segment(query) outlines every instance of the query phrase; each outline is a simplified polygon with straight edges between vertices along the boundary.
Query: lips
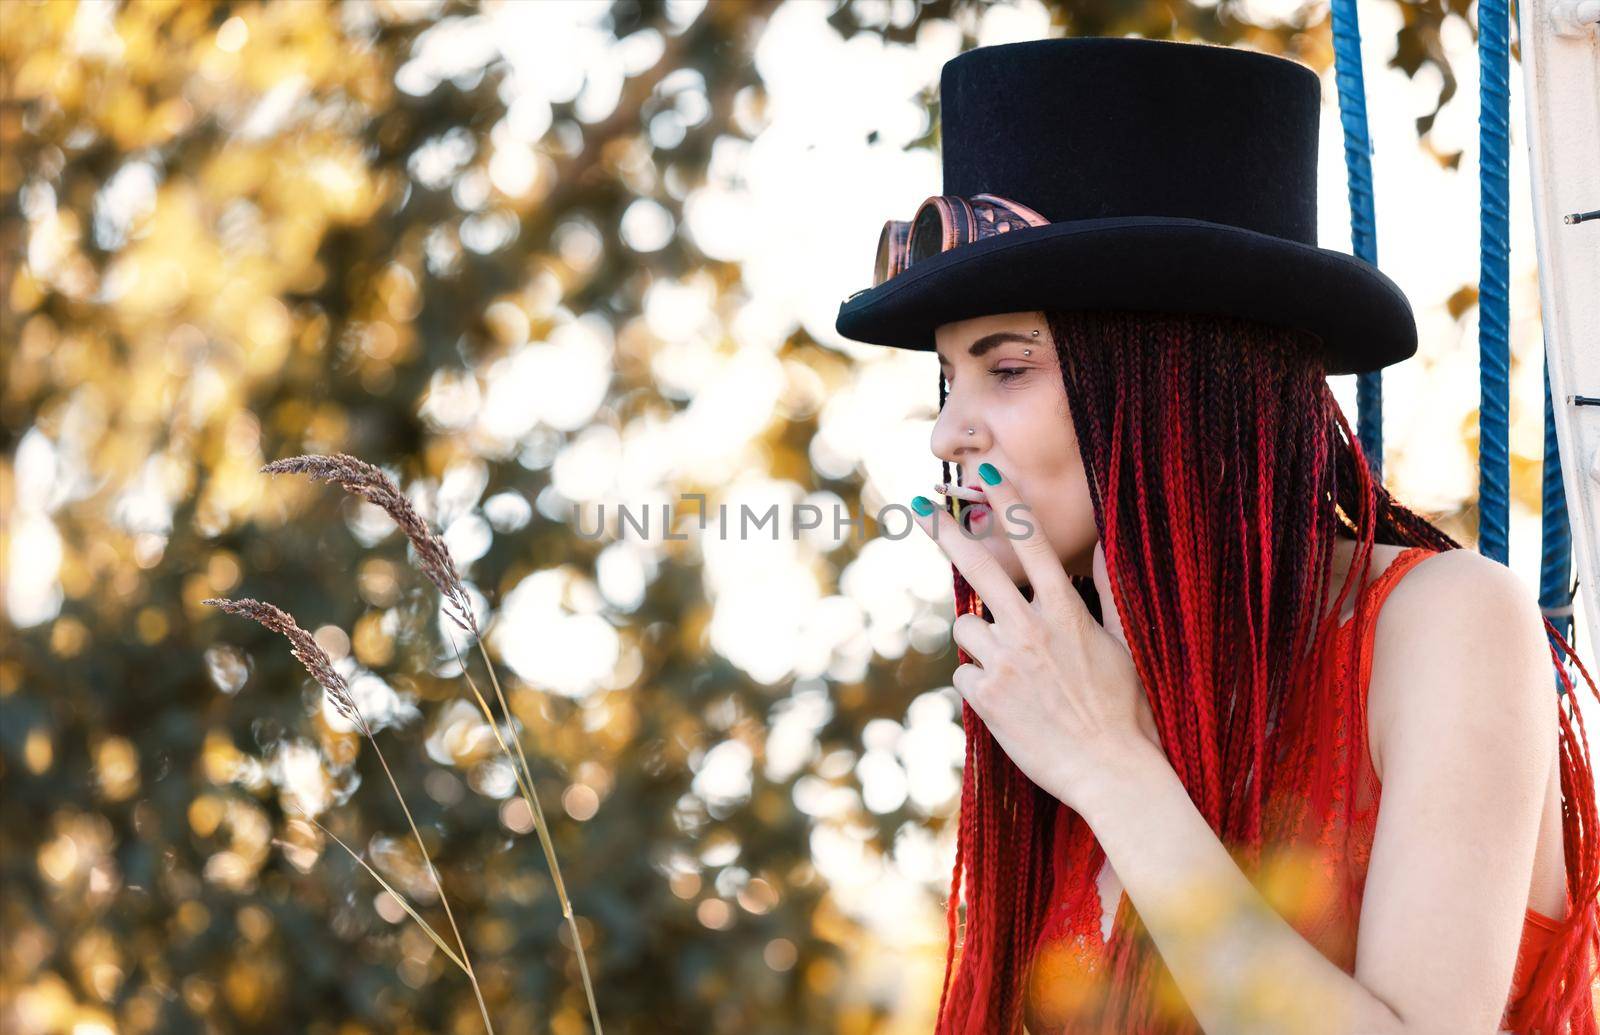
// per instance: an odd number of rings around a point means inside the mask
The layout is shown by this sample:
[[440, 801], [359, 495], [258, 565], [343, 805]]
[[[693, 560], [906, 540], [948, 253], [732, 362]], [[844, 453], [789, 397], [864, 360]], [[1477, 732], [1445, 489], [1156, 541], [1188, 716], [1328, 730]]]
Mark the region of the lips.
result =
[[942, 495], [957, 502], [958, 506], [957, 512], [961, 526], [970, 530], [974, 523], [980, 523], [991, 518], [990, 509], [986, 502], [986, 495], [982, 489], [973, 486], [947, 483], [940, 483], [935, 486], [935, 490]]

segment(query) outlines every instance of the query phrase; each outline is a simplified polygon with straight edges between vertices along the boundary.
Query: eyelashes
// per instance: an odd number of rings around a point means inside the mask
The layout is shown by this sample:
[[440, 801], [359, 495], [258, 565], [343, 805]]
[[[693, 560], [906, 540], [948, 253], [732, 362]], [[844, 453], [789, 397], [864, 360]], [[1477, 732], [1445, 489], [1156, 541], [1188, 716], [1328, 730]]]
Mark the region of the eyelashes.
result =
[[[1026, 367], [1006, 368], [997, 368], [990, 368], [987, 372], [992, 375], [1002, 384], [1011, 383], [1029, 372], [1030, 368]], [[953, 386], [953, 380], [946, 375], [945, 384], [947, 393]]]

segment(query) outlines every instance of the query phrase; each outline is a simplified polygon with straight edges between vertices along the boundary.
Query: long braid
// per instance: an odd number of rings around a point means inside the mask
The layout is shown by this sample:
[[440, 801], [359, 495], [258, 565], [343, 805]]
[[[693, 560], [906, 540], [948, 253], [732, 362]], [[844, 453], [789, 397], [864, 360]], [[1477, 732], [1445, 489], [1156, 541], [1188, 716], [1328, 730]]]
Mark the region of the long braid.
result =
[[[1264, 845], [1297, 835], [1307, 822], [1354, 805], [1338, 798], [1329, 753], [1340, 713], [1316, 677], [1325, 669], [1343, 602], [1364, 593], [1374, 543], [1458, 550], [1460, 543], [1399, 503], [1375, 479], [1331, 391], [1311, 341], [1290, 331], [1222, 316], [1048, 311], [1097, 526], [1128, 642], [1164, 750], [1197, 807], [1248, 873], [1262, 862]], [[950, 937], [936, 1030], [941, 1035], [1020, 1032], [1027, 976], [1053, 890], [1066, 889], [1068, 911], [1084, 907], [1105, 856], [1086, 823], [1032, 783], [1010, 762], [974, 711], [962, 702], [967, 751], [947, 919]], [[1569, 693], [1562, 697], [1560, 752], [1569, 895], [1574, 905], [1535, 981], [1543, 1004], [1541, 1032], [1581, 1031], [1593, 961], [1600, 956], [1600, 821], [1582, 718]], [[1071, 1032], [1186, 1033], [1199, 1030], [1136, 913], [1125, 899], [1114, 920], [1105, 969]], [[1341, 534], [1356, 540], [1350, 570], [1329, 606], [1334, 539]], [[991, 616], [969, 584], [953, 569], [957, 612]], [[1570, 657], [1596, 696], [1595, 682], [1548, 621], [1559, 678], [1571, 687], [1557, 649]], [[1091, 579], [1070, 579], [1097, 619], [1102, 611]], [[1286, 796], [1309, 793], [1313, 805], [1299, 813], [1281, 808]], [[957, 899], [965, 877], [965, 910], [958, 948]]]
[[[977, 808], [972, 781], [963, 779], [960, 812], [957, 818], [957, 843], [946, 909], [948, 931], [946, 964], [937, 1016], [943, 1017], [948, 996], [955, 949], [958, 939], [957, 925], [962, 871], [967, 841], [966, 832]], [[956, 613], [969, 613], [972, 609], [972, 593], [958, 574], [956, 581]], [[966, 733], [965, 746], [964, 773], [973, 771], [975, 739], [972, 728], [966, 724], [966, 709], [963, 702], [963, 725]], [[941, 372], [939, 376], [939, 406], [942, 410], [948, 395], [948, 383]], [[951, 482], [951, 468], [948, 460], [941, 462], [944, 482]]]
[[[938, 1014], [946, 1031], [1018, 1031], [1023, 999], [1012, 976], [1022, 972], [1036, 940], [1053, 883], [1051, 825], [1057, 801], [1026, 778], [1006, 757], [972, 708], [963, 701], [962, 718], [967, 740], [955, 861], [946, 916], [949, 933], [945, 973]], [[953, 567], [957, 613], [993, 618], [971, 587]], [[957, 918], [964, 875], [966, 921], [958, 943]], [[942, 374], [939, 385], [941, 409], [949, 392]], [[950, 463], [943, 462], [944, 481], [952, 481]], [[959, 664], [975, 660], [958, 647]], [[1046, 822], [1037, 817], [1045, 810]]]

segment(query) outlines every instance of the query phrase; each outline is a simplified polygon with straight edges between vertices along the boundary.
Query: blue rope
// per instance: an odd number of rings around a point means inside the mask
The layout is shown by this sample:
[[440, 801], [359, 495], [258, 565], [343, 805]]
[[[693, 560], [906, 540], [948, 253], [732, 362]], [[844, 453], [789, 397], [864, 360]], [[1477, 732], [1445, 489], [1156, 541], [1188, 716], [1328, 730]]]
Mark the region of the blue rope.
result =
[[1479, 552], [1503, 564], [1508, 563], [1509, 485], [1509, 229], [1508, 225], [1509, 47], [1509, 18], [1507, 0], [1479, 0], [1479, 15], [1481, 196], [1479, 324], [1481, 402], [1479, 415], [1480, 481]]
[[[1551, 391], [1547, 355], [1544, 370], [1544, 447], [1542, 494], [1542, 553], [1539, 598], [1540, 605], [1550, 622], [1568, 643], [1572, 642], [1575, 619], [1572, 610], [1575, 586], [1569, 582], [1572, 567], [1569, 516], [1566, 505]], [[1566, 692], [1558, 675], [1555, 679], [1558, 695]]]
[[[1357, 257], [1372, 265], [1377, 265], [1376, 226], [1371, 165], [1372, 146], [1368, 130], [1358, 16], [1355, 0], [1332, 0], [1332, 20], [1336, 80], [1346, 160], [1353, 251]], [[1357, 375], [1357, 435], [1375, 480], [1381, 483], [1383, 455], [1381, 370]]]
[[[1508, 563], [1509, 489], [1509, 152], [1509, 15], [1507, 0], [1480, 0], [1480, 141], [1481, 159], [1480, 296], [1480, 552], [1502, 563]], [[1332, 17], [1336, 78], [1345, 146], [1353, 248], [1356, 257], [1376, 266], [1376, 226], [1358, 17], [1355, 0], [1332, 0]], [[1540, 604], [1563, 637], [1572, 641], [1574, 586], [1570, 584], [1571, 542], [1546, 358], [1543, 393], [1545, 448], [1543, 462]], [[1381, 371], [1358, 375], [1358, 437], [1376, 478], [1382, 477], [1382, 414]]]

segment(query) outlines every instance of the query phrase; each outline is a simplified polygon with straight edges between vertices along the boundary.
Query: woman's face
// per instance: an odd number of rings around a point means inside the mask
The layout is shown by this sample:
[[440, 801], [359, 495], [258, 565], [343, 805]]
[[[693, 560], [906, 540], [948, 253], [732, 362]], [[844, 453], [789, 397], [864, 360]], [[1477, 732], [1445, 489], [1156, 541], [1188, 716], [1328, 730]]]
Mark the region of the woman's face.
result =
[[[1090, 495], [1051, 333], [1042, 312], [1018, 312], [977, 317], [938, 326], [935, 336], [939, 365], [948, 383], [947, 399], [932, 431], [931, 450], [951, 465], [959, 485], [982, 490], [986, 485], [977, 469], [987, 461], [1014, 485], [1028, 512], [1022, 518], [1043, 532], [1070, 575], [1090, 576], [1097, 537]], [[1026, 584], [1026, 576], [1000, 518], [980, 506], [968, 509], [971, 535], [986, 547], [1016, 584]], [[1012, 522], [1013, 534], [1020, 535], [1025, 526]]]

